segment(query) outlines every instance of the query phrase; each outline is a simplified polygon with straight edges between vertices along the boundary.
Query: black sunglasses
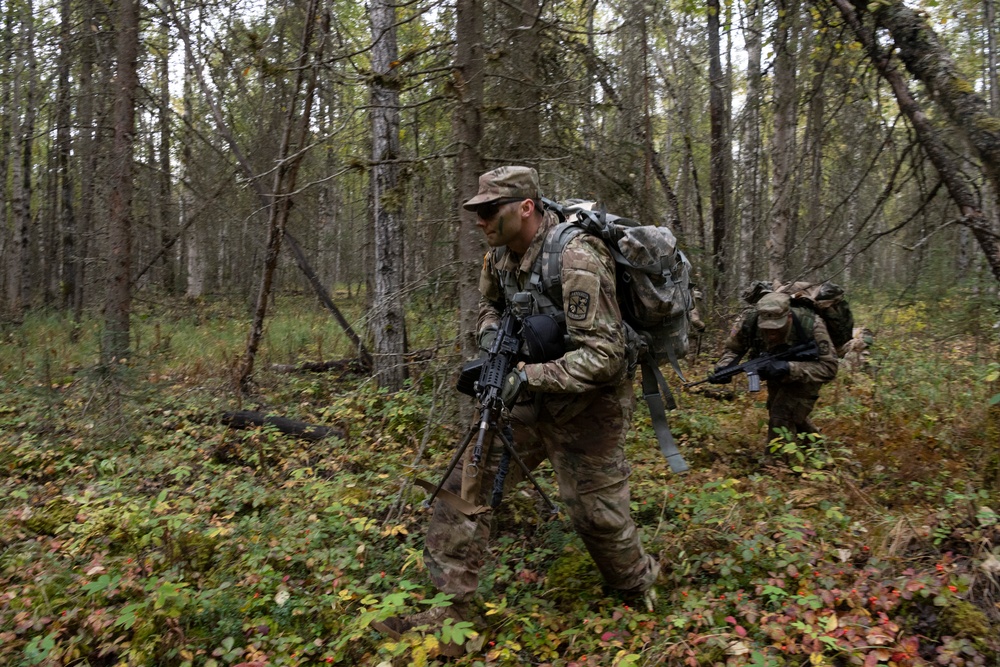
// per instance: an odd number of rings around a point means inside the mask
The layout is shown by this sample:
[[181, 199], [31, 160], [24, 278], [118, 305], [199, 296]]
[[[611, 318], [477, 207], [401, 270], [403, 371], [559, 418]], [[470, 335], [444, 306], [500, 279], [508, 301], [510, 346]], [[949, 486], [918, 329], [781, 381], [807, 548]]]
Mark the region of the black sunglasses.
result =
[[478, 217], [484, 220], [489, 220], [496, 216], [501, 206], [514, 202], [524, 201], [527, 198], [519, 198], [509, 197], [500, 199], [481, 205], [476, 208], [476, 213]]

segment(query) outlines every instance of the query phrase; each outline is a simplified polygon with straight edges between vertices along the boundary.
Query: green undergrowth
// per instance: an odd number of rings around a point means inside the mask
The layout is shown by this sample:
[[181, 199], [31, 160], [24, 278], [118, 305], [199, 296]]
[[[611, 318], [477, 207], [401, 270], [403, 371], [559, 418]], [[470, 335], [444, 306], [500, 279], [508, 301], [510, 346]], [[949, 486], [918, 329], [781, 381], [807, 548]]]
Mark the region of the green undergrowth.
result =
[[[467, 426], [456, 422], [460, 399], [452, 389], [457, 365], [447, 312], [417, 307], [408, 326], [411, 348], [425, 350], [406, 390], [391, 396], [352, 373], [279, 373], [270, 366], [351, 356], [346, 339], [320, 307], [305, 299], [278, 299], [261, 353], [253, 396], [239, 397], [230, 388], [232, 369], [245, 341], [247, 314], [222, 302], [145, 305], [137, 316], [135, 354], [113, 373], [96, 368], [96, 323], [77, 328], [56, 315], [32, 314], [19, 326], [6, 325], [0, 359], [0, 665], [417, 665], [442, 663], [441, 641], [465, 641], [467, 653], [450, 662], [467, 665], [920, 665], [996, 665], [1000, 659], [1000, 465], [996, 311], [974, 310], [958, 295], [929, 303], [855, 305], [857, 316], [876, 333], [868, 364], [825, 387], [814, 417], [822, 436], [765, 443], [764, 395], [747, 394], [742, 383], [689, 393], [670, 377], [680, 405], [669, 417], [692, 471], [673, 476], [658, 451], [642, 401], [629, 437], [634, 515], [646, 547], [662, 564], [655, 609], [635, 608], [606, 593], [592, 561], [563, 515], [548, 519], [536, 493], [525, 487], [510, 495], [496, 520], [471, 623], [449, 623], [435, 633], [386, 637], [371, 622], [451, 603], [428, 584], [421, 539], [429, 517], [414, 477], [436, 482]], [[297, 439], [268, 426], [233, 431], [221, 423], [222, 412], [251, 409], [336, 428], [342, 435], [317, 442]], [[718, 326], [683, 365], [691, 378], [708, 372], [725, 327]], [[345, 313], [363, 330], [359, 303], [344, 301]], [[544, 490], [557, 494], [545, 465], [537, 472]]]

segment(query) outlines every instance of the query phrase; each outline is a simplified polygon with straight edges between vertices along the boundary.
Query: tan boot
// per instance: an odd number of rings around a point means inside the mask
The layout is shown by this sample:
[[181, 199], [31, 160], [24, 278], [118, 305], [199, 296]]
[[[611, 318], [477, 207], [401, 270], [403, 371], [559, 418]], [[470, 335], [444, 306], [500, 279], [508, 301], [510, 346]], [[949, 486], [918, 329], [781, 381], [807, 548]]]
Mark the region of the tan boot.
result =
[[[402, 635], [411, 630], [415, 630], [427, 634], [432, 634], [443, 626], [447, 619], [451, 619], [455, 623], [468, 620], [469, 611], [468, 603], [459, 602], [447, 607], [437, 607], [406, 616], [391, 617], [383, 621], [374, 621], [370, 624], [372, 628], [398, 641]], [[440, 647], [440, 654], [449, 657], [458, 657], [465, 654], [464, 644], [442, 643]]]

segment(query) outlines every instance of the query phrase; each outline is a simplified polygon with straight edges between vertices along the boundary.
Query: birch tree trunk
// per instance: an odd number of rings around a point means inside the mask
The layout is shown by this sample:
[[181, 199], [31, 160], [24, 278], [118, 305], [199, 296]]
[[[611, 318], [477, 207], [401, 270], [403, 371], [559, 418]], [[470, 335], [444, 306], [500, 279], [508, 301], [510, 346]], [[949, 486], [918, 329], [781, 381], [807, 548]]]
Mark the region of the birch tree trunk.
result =
[[395, 21], [395, 6], [388, 0], [372, 0], [370, 7], [370, 17], [373, 42], [372, 52], [372, 66], [375, 76], [371, 90], [373, 155], [370, 182], [375, 257], [374, 274], [374, 291], [370, 325], [373, 336], [375, 373], [379, 386], [394, 392], [402, 389], [407, 373], [403, 357], [406, 347], [405, 316], [401, 295], [404, 282], [404, 258], [402, 218], [403, 191], [398, 178], [400, 143], [399, 131], [400, 123], [398, 80], [394, 69], [398, 56]]
[[[10, 202], [11, 193], [8, 180], [8, 171], [10, 164], [10, 145], [14, 113], [12, 85], [14, 78], [14, 62], [12, 57], [0, 58], [0, 202]], [[0, 52], [7, 54], [15, 53], [13, 22], [13, 10], [9, 7], [0, 7], [2, 15], [2, 30], [0, 30]], [[10, 225], [9, 207], [5, 205], [0, 207], [0, 260], [6, 264], [10, 262], [10, 240], [6, 232]], [[0, 295], [5, 310], [10, 301], [7, 282], [9, 277], [9, 271], [0, 271]]]
[[[808, 177], [808, 195], [805, 202], [807, 229], [803, 232], [809, 236], [803, 261], [804, 266], [809, 266], [815, 257], [819, 256], [822, 238], [820, 226], [824, 216], [823, 203], [823, 178], [824, 114], [826, 103], [826, 97], [824, 88], [826, 65], [820, 58], [811, 59], [813, 65], [805, 132], [807, 173]], [[843, 279], [845, 283], [850, 283], [850, 262], [848, 262]], [[847, 222], [850, 226], [853, 222], [853, 218], [848, 217]], [[849, 254], [853, 249], [853, 240], [849, 247]]]
[[36, 89], [35, 20], [32, 2], [28, 0], [25, 4], [20, 6], [22, 33], [15, 57], [13, 107], [14, 126], [10, 139], [11, 181], [11, 205], [14, 233], [8, 257], [8, 301], [12, 312], [19, 315], [31, 305], [33, 277], [31, 206], [32, 194], [32, 162], [33, 141], [36, 107], [35, 93]]
[[80, 188], [77, 254], [79, 258], [76, 267], [72, 300], [74, 326], [73, 338], [79, 335], [86, 293], [85, 288], [88, 255], [92, 246], [89, 240], [93, 226], [95, 202], [95, 176], [97, 169], [97, 138], [95, 102], [95, 72], [98, 54], [96, 32], [93, 28], [95, 8], [94, 1], [83, 1], [83, 16], [80, 45], [80, 66], [77, 149], [79, 162]]
[[[179, 197], [178, 223], [183, 232], [182, 254], [185, 272], [185, 297], [189, 299], [198, 299], [203, 295], [207, 276], [207, 258], [202, 248], [202, 236], [196, 226], [189, 223], [195, 207], [192, 195], [188, 187], [184, 187]], [[183, 137], [180, 167], [183, 181], [187, 181], [193, 169], [194, 119], [193, 104], [194, 96], [195, 64], [191, 39], [184, 39], [184, 76], [182, 90]], [[178, 19], [184, 22], [184, 34], [190, 36], [189, 15], [186, 11]]]
[[766, 159], [761, 149], [760, 116], [761, 92], [762, 88], [761, 61], [763, 29], [762, 10], [757, 0], [747, 0], [744, 33], [747, 55], [747, 92], [742, 118], [741, 158], [743, 186], [740, 192], [740, 227], [737, 275], [746, 276], [753, 280], [756, 273], [754, 250], [757, 244], [757, 231], [760, 227], [763, 180], [760, 175], [766, 164]]
[[984, 29], [986, 36], [987, 75], [989, 87], [990, 110], [995, 115], [1000, 113], [1000, 81], [997, 70], [997, 50], [995, 26], [996, 22], [996, 9], [995, 0], [984, 0]]

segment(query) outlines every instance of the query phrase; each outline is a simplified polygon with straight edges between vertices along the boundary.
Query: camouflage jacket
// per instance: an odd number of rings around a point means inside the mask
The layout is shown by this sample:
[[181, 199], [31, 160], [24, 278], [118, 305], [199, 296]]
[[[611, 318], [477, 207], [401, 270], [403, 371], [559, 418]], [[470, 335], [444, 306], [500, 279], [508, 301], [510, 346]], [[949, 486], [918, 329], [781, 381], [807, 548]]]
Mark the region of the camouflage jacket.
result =
[[[808, 336], [810, 332], [819, 349], [819, 358], [815, 361], [797, 361], [789, 362], [790, 373], [782, 382], [806, 382], [827, 383], [835, 378], [839, 363], [824, 320], [808, 308], [793, 306], [792, 311], [799, 320]], [[716, 368], [724, 367], [734, 363], [749, 351], [749, 358], [754, 358], [768, 351], [765, 342], [756, 325], [756, 311], [749, 309], [737, 320], [724, 345], [726, 351], [717, 363]], [[796, 331], [796, 327], [792, 325], [784, 343], [790, 346], [803, 342]]]
[[[568, 243], [562, 254], [562, 290], [567, 336], [567, 352], [559, 359], [525, 366], [528, 390], [535, 394], [542, 394], [542, 401], [557, 422], [562, 422], [579, 413], [604, 388], [617, 386], [626, 379], [625, 334], [615, 292], [615, 269], [613, 259], [602, 241], [588, 234], [581, 234]], [[486, 253], [479, 283], [481, 298], [477, 330], [481, 332], [498, 325], [502, 312], [514, 294], [505, 294], [505, 285], [515, 284], [524, 289], [531, 275], [534, 262], [541, 252], [547, 234], [558, 222], [553, 212], [547, 211], [537, 233], [522, 258], [505, 248], [492, 249]], [[504, 281], [503, 272], [514, 272], [515, 281]]]

